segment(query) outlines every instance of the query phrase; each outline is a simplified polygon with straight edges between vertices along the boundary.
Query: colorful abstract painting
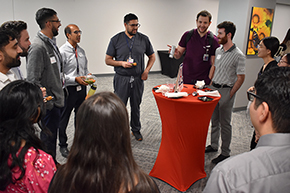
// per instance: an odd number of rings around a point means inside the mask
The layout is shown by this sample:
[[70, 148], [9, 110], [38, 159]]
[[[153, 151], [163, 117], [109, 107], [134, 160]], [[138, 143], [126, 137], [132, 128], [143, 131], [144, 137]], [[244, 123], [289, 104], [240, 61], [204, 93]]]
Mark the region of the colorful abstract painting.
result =
[[265, 37], [269, 37], [271, 34], [272, 25], [273, 21], [274, 9], [270, 9], [257, 7], [252, 7], [252, 11], [250, 25], [249, 33], [248, 38], [247, 55], [256, 55], [258, 52], [258, 45], [260, 41], [261, 40]]

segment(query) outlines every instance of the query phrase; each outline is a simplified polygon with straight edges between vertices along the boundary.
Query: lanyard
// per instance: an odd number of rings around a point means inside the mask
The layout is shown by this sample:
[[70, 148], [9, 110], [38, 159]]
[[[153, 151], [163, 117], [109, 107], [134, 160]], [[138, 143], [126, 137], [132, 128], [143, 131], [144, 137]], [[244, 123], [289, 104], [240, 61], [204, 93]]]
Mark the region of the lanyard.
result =
[[17, 70], [19, 74], [19, 78], [22, 80], [25, 80], [23, 78], [20, 70], [18, 66], [17, 69]]
[[78, 59], [77, 48], [75, 48], [75, 54], [77, 65], [77, 73], [79, 76], [79, 64]]
[[131, 43], [131, 45], [129, 45], [128, 39], [129, 39], [125, 33], [124, 34], [126, 39], [127, 45], [129, 49], [129, 58], [131, 58], [133, 45], [134, 44], [134, 40], [135, 36], [133, 36], [131, 40], [132, 40]]

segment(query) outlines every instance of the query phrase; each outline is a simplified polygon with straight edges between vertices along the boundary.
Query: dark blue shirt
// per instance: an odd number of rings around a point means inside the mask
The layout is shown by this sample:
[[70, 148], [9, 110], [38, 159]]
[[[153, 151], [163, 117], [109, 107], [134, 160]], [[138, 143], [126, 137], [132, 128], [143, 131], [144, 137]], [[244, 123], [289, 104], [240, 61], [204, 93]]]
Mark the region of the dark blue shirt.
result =
[[[144, 53], [148, 56], [152, 55], [154, 52], [153, 48], [148, 37], [145, 35], [139, 32], [131, 39], [126, 35], [124, 31], [117, 34], [113, 37], [111, 38], [106, 54], [113, 57], [116, 61], [125, 61], [129, 58], [130, 48], [131, 44], [132, 46], [131, 52], [132, 52], [131, 56], [137, 64], [137, 66], [132, 66], [132, 68], [123, 68], [122, 66], [114, 67], [115, 72], [120, 75], [127, 76], [135, 76], [133, 77], [141, 76], [144, 70]], [[132, 43], [133, 40], [133, 45]]]

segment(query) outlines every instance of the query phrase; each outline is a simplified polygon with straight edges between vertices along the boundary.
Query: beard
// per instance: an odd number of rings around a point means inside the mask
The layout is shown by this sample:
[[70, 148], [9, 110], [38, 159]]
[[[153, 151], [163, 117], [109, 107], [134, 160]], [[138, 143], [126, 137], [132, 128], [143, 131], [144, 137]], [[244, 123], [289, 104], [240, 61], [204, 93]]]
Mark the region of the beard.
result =
[[59, 34], [57, 28], [53, 27], [52, 30], [53, 36], [57, 36]]
[[[134, 29], [130, 31], [127, 29], [128, 34], [132, 36], [136, 35], [137, 31], [138, 30]], [[134, 32], [133, 33], [133, 31], [134, 31]]]
[[129, 34], [132, 36], [136, 35], [137, 31], [135, 32], [133, 32], [133, 29], [132, 31], [128, 31], [128, 35]]
[[205, 28], [202, 32], [201, 28], [198, 28], [198, 31], [203, 34], [204, 33], [206, 32], [208, 28]]
[[226, 44], [228, 41], [226, 35], [225, 37], [218, 39], [218, 43], [222, 45]]
[[128, 35], [129, 33], [132, 37], [133, 36], [137, 34], [132, 32], [133, 31], [129, 32], [128, 30]]
[[28, 54], [29, 47], [30, 48], [29, 46], [28, 49], [26, 49], [22, 47], [21, 48], [23, 52], [21, 53], [20, 54], [21, 57], [26, 57]]
[[20, 58], [20, 54], [16, 54], [18, 55], [14, 58], [13, 58], [9, 56], [5, 53], [5, 58], [4, 63], [6, 63], [6, 66], [9, 68], [17, 67], [20, 66], [21, 62], [19, 56]]

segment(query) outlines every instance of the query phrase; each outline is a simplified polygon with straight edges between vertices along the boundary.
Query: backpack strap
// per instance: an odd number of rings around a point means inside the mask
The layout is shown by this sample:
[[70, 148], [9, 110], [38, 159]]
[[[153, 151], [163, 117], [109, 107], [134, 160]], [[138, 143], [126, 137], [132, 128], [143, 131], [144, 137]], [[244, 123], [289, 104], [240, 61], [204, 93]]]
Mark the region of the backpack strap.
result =
[[[193, 34], [194, 30], [195, 29], [193, 29], [189, 31], [186, 37], [185, 45], [185, 49], [188, 42], [191, 38]], [[183, 54], [184, 57], [186, 53], [186, 52], [186, 48]]]
[[[208, 32], [210, 32], [207, 36], [208, 41], [210, 46], [212, 47], [213, 42], [214, 38], [214, 34], [210, 31]], [[194, 31], [194, 29], [193, 29], [189, 31], [186, 37], [185, 45], [185, 49], [187, 44], [188, 43], [192, 36]], [[183, 55], [185, 56], [186, 53], [186, 49]]]
[[209, 30], [210, 33], [207, 37], [208, 41], [210, 46], [212, 47], [214, 36], [214, 34], [210, 31]]
[[185, 48], [187, 44], [191, 37], [192, 37], [194, 29], [193, 29], [189, 31], [186, 37]]

